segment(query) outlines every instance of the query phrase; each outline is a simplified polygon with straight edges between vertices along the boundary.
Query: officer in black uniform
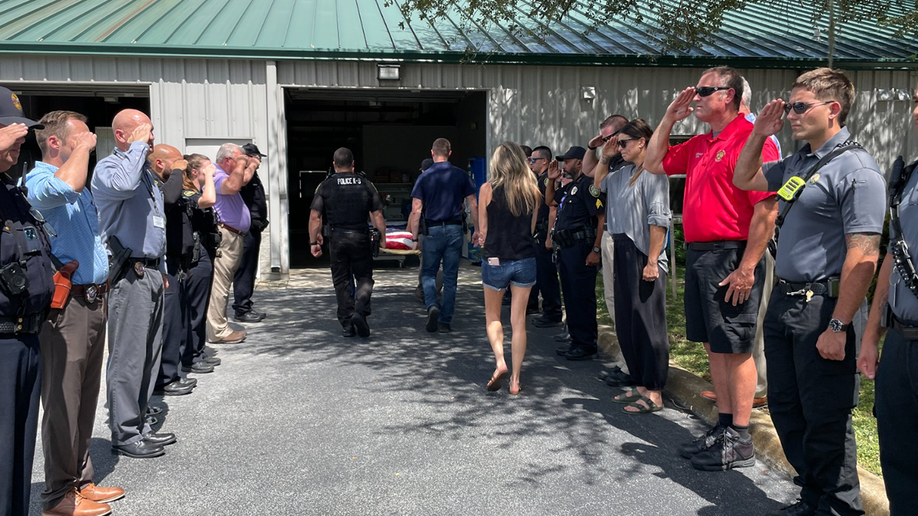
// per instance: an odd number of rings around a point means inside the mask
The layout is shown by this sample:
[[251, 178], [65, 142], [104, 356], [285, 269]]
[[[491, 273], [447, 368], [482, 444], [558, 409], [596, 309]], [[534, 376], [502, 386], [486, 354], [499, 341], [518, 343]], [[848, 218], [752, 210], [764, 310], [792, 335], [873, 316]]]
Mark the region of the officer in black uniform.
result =
[[182, 196], [180, 202], [185, 210], [189, 213], [193, 244], [185, 283], [188, 330], [186, 345], [181, 357], [182, 370], [193, 372], [195, 368], [220, 366], [221, 360], [215, 356], [216, 352], [205, 347], [206, 339], [206, 315], [209, 302], [213, 277], [213, 264], [221, 239], [221, 235], [218, 229], [216, 215], [212, 207], [216, 199], [214, 180], [215, 167], [207, 157], [200, 154], [191, 154], [183, 157], [188, 164], [185, 171]]
[[[595, 285], [601, 250], [600, 245], [605, 216], [599, 189], [592, 185], [592, 180], [581, 172], [583, 158], [586, 152], [583, 147], [574, 146], [550, 165], [548, 173], [549, 182], [546, 188], [546, 195], [558, 208], [552, 239], [557, 250], [562, 292], [564, 296], [568, 330], [571, 337], [570, 347], [558, 349], [558, 353], [570, 360], [586, 360], [594, 358], [597, 353], [597, 330]], [[556, 188], [556, 180], [562, 176], [557, 162], [563, 162], [564, 176], [561, 190]]]
[[[243, 251], [239, 266], [235, 272], [233, 285], [234, 299], [233, 307], [235, 320], [242, 322], [259, 322], [266, 317], [266, 313], [255, 310], [251, 298], [253, 294], [255, 279], [259, 261], [259, 250], [261, 245], [262, 233], [269, 223], [267, 216], [267, 205], [264, 187], [256, 170], [250, 181], [239, 190], [244, 202], [249, 209], [251, 217], [251, 224], [250, 229], [243, 238]], [[247, 143], [242, 148], [244, 153], [248, 156], [261, 159], [268, 156], [261, 153], [257, 146], [251, 143]]]
[[[918, 431], [918, 276], [915, 269], [918, 256], [918, 189], [918, 160], [904, 168], [901, 156], [894, 165], [889, 184], [890, 223], [889, 248], [878, 275], [875, 294], [857, 363], [859, 371], [867, 378], [876, 381], [875, 415], [877, 419], [880, 459], [891, 515], [912, 514], [914, 510], [912, 498], [918, 482], [918, 451], [914, 444]], [[918, 88], [913, 95], [915, 101], [914, 120], [918, 125]], [[886, 335], [881, 358], [877, 344], [885, 331]]]
[[[370, 331], [366, 318], [370, 313], [370, 299], [374, 282], [372, 278], [372, 247], [384, 246], [385, 224], [380, 197], [372, 183], [366, 178], [354, 173], [354, 157], [350, 150], [342, 147], [335, 151], [333, 163], [336, 173], [321, 183], [317, 189], [311, 208], [309, 227], [311, 253], [316, 257], [321, 256], [324, 241], [321, 229], [324, 221], [327, 226], [332, 277], [337, 299], [337, 317], [343, 328], [343, 336], [352, 337], [356, 333], [363, 337], [369, 336]], [[367, 224], [368, 213], [378, 234], [378, 241], [372, 239]], [[352, 273], [356, 283], [356, 291], [352, 292], [350, 285]]]
[[540, 205], [537, 214], [535, 247], [537, 266], [537, 282], [533, 291], [542, 296], [542, 315], [532, 320], [533, 325], [539, 328], [556, 327], [562, 325], [561, 291], [558, 281], [558, 270], [556, 265], [552, 260], [552, 244], [549, 231], [556, 216], [557, 207], [549, 205], [553, 199], [545, 197], [547, 185], [550, 181], [548, 177], [549, 166], [552, 161], [552, 154], [550, 149], [544, 146], [540, 146], [535, 148], [529, 158], [529, 167], [537, 177], [538, 187], [541, 194], [546, 201]]
[[40, 358], [39, 331], [49, 312], [54, 289], [50, 242], [40, 221], [41, 215], [31, 208], [10, 172], [19, 159], [20, 147], [29, 128], [36, 128], [37, 122], [24, 118], [18, 98], [10, 90], [0, 87], [0, 216], [3, 222], [0, 237], [0, 437], [0, 515], [26, 515], [29, 511], [32, 467], [37, 429], [42, 368]]

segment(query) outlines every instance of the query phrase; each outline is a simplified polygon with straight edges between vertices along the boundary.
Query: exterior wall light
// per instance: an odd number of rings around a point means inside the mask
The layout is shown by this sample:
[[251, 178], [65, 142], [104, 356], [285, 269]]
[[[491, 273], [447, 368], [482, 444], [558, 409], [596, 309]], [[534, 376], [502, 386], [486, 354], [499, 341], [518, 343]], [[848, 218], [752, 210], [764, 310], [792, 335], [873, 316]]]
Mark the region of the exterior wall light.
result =
[[394, 64], [377, 64], [378, 80], [400, 80], [400, 65]]

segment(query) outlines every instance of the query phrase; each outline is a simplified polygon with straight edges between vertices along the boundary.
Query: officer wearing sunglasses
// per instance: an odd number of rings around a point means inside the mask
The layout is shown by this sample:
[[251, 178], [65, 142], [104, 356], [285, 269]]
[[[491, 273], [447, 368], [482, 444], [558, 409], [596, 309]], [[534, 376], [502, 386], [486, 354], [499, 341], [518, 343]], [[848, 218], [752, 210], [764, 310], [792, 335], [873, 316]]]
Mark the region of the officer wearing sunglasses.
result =
[[[779, 218], [783, 220], [777, 249], [776, 270], [779, 281], [770, 299], [764, 325], [771, 416], [789, 461], [798, 473], [797, 483], [802, 485], [801, 500], [780, 514], [815, 514], [827, 509], [838, 515], [864, 514], [859, 493], [852, 414], [859, 393], [859, 379], [856, 367], [857, 343], [853, 321], [863, 322], [866, 315], [865, 297], [875, 269], [885, 216], [886, 184], [871, 154], [851, 141], [845, 120], [855, 97], [855, 88], [843, 72], [822, 67], [799, 76], [793, 85], [789, 102], [778, 99], [765, 105], [739, 158], [734, 181], [741, 188], [760, 191], [777, 189], [782, 200]], [[807, 142], [798, 152], [784, 160], [761, 163], [762, 143], [785, 126], [785, 114], [794, 139]], [[900, 450], [917, 460], [909, 441]]]
[[[719, 411], [718, 426], [681, 447], [680, 452], [696, 469], [711, 471], [753, 466], [755, 462], [754, 448], [748, 428], [756, 382], [756, 371], [752, 356], [757, 315], [764, 284], [764, 251], [773, 234], [776, 201], [772, 192], [746, 192], [733, 185], [734, 163], [754, 126], [739, 113], [744, 79], [731, 67], [717, 67], [705, 71], [696, 86], [682, 91], [670, 105], [650, 141], [644, 164], [645, 169], [658, 174], [686, 174], [683, 222], [687, 248], [685, 302], [687, 339], [704, 343], [709, 356]], [[681, 145], [668, 146], [674, 124], [694, 113], [697, 119], [711, 125], [711, 132], [696, 136]], [[762, 151], [767, 161], [779, 158], [774, 143], [768, 142]]]

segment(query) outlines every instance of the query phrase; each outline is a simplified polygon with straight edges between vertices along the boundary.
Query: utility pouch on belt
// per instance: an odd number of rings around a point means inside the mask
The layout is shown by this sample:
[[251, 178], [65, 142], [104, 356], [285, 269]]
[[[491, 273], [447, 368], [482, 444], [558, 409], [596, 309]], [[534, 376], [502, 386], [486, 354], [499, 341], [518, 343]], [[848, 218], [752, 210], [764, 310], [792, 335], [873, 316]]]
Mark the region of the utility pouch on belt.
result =
[[574, 240], [569, 230], [564, 230], [554, 229], [553, 231], [552, 238], [553, 242], [559, 247], [564, 248], [574, 245]]
[[200, 261], [201, 255], [203, 249], [203, 245], [201, 241], [201, 234], [196, 231], [193, 234], [193, 238], [194, 244], [192, 249], [191, 258], [191, 266], [197, 263]]
[[124, 248], [116, 236], [109, 236], [107, 242], [111, 254], [109, 258], [109, 284], [114, 285], [124, 274], [127, 263], [132, 251], [130, 248]]
[[77, 269], [79, 265], [78, 261], [74, 260], [67, 263], [60, 267], [54, 275], [53, 278], [55, 288], [51, 304], [51, 309], [63, 309], [70, 296], [72, 285], [71, 279], [73, 272]]
[[375, 258], [379, 256], [380, 243], [381, 235], [379, 231], [374, 228], [370, 232], [370, 249], [372, 257]]

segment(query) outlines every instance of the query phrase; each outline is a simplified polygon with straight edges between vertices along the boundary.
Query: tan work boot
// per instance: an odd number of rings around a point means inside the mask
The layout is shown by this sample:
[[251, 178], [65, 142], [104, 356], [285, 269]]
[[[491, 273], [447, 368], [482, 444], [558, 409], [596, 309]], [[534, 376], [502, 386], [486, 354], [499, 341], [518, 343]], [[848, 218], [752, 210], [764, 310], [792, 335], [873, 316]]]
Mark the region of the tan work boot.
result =
[[242, 342], [245, 338], [248, 333], [244, 330], [236, 330], [221, 339], [216, 339], [211, 341], [212, 343], [219, 344], [229, 344], [238, 343]]
[[71, 492], [67, 493], [61, 501], [54, 508], [42, 511], [42, 516], [105, 516], [111, 514], [111, 508], [109, 505], [92, 501], [85, 498], [74, 488]]
[[89, 483], [78, 492], [84, 498], [99, 503], [106, 503], [118, 500], [124, 497], [125, 492], [124, 489], [116, 487], [102, 487], [98, 486], [93, 483]]

